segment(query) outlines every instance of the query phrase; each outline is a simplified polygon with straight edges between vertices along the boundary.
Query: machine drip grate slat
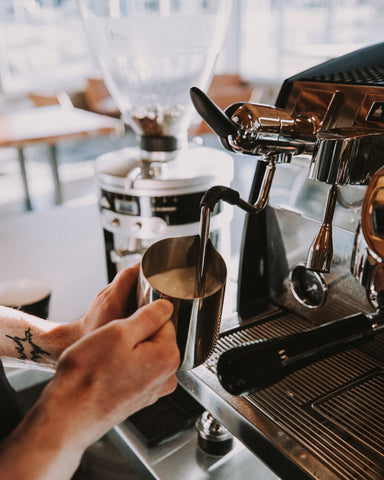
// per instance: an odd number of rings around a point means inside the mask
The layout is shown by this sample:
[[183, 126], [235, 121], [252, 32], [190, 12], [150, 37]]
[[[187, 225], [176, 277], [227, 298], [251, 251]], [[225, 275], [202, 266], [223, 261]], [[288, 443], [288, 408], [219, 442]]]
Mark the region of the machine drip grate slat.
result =
[[[251, 395], [248, 400], [257, 407], [270, 414], [272, 406], [273, 410], [274, 419], [279, 418], [284, 419], [285, 430], [299, 441], [305, 442], [305, 446], [331, 467], [342, 478], [352, 478], [377, 479], [377, 472], [373, 471], [371, 476], [367, 476], [361, 477], [362, 472], [366, 472], [370, 467], [371, 461], [368, 456], [364, 456], [361, 452], [347, 444], [342, 435], [336, 433], [332, 425], [328, 424], [323, 425], [313, 421], [311, 412], [301, 411], [299, 417], [296, 410], [291, 409], [289, 405], [284, 404], [281, 400], [284, 396], [284, 392], [277, 388], [270, 392], [266, 393], [262, 401], [256, 399]], [[373, 466], [374, 470], [378, 467]]]
[[[244, 396], [245, 400], [269, 418], [328, 466], [339, 478], [346, 479], [376, 480], [384, 477], [384, 408], [381, 401], [384, 396], [384, 372], [381, 360], [367, 354], [363, 349], [354, 349], [317, 362], [294, 373], [278, 383], [259, 392]], [[214, 353], [204, 365], [216, 375], [216, 366], [218, 358], [224, 351], [251, 341], [285, 335], [301, 331], [311, 326], [307, 320], [293, 312], [281, 312], [268, 319], [264, 319], [221, 335]]]
[[313, 408], [326, 418], [356, 437], [377, 451], [380, 455], [384, 455], [384, 432], [382, 428], [384, 415], [384, 409], [382, 399], [377, 392], [384, 392], [384, 372], [379, 371], [371, 374], [359, 381], [354, 385], [345, 390], [340, 391], [321, 400], [314, 403]]

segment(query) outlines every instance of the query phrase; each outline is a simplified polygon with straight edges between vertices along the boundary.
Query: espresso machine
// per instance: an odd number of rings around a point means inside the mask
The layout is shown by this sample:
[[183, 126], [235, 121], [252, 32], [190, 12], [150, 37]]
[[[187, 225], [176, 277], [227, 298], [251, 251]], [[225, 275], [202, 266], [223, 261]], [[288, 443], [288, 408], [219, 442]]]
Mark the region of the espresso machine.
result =
[[[217, 183], [230, 184], [233, 176], [233, 159], [228, 153], [203, 146], [199, 139], [188, 140], [188, 131], [194, 111], [188, 93], [191, 85], [208, 86], [230, 15], [231, 0], [190, 1], [186, 0], [117, 0], [79, 0], [80, 10], [90, 46], [100, 68], [104, 80], [125, 122], [136, 138], [136, 145], [101, 155], [96, 161], [96, 178], [99, 189], [100, 218], [104, 235], [108, 280], [112, 280], [117, 271], [140, 261], [142, 254], [152, 243], [163, 238], [197, 234], [199, 230], [199, 203], [204, 192]], [[229, 226], [232, 216], [231, 206], [220, 204], [213, 213], [212, 240], [225, 257], [230, 256], [230, 233]]]
[[[285, 80], [274, 106], [239, 102], [222, 111], [203, 93], [204, 81], [190, 71], [185, 82], [185, 68], [175, 68], [168, 80], [154, 56], [147, 57], [146, 41], [162, 23], [150, 17], [145, 25], [136, 19], [128, 30], [121, 21], [121, 2], [109, 2], [116, 7], [107, 17], [83, 12], [91, 38], [107, 40], [93, 46], [100, 54], [108, 87], [139, 138], [139, 149], [109, 154], [98, 161], [97, 174], [102, 193], [100, 203], [110, 277], [127, 262], [134, 261], [154, 238], [169, 237], [198, 228], [199, 200], [203, 191], [231, 179], [219, 176], [228, 167], [215, 167], [209, 179], [205, 174], [217, 150], [201, 157], [199, 145], [184, 150], [187, 112], [185, 101], [172, 101], [191, 84], [199, 86], [191, 90], [192, 103], [231, 153], [239, 153], [236, 168], [241, 168], [241, 154], [255, 159], [255, 171], [248, 203], [253, 206], [245, 220], [239, 266], [236, 312], [224, 319], [217, 347], [205, 364], [178, 374], [179, 383], [198, 404], [191, 407], [200, 414], [199, 404], [213, 420], [217, 431], [222, 427], [229, 432], [282, 479], [347, 479], [376, 480], [384, 478], [384, 384], [383, 289], [381, 279], [384, 258], [382, 189], [384, 158], [384, 44], [368, 47], [327, 62]], [[110, 433], [115, 445], [137, 463], [152, 462], [145, 471], [153, 473], [156, 465], [172, 459], [164, 444], [157, 450], [140, 450], [136, 438], [130, 440], [129, 419]], [[193, 160], [203, 158], [197, 173], [183, 177], [174, 165], [186, 150]], [[132, 31], [144, 33], [136, 47], [134, 64], [118, 49], [121, 41], [126, 46]], [[178, 26], [179, 40], [203, 39], [184, 23]], [[191, 217], [177, 211], [183, 197], [191, 208]], [[148, 104], [156, 84], [161, 86], [161, 95]], [[199, 31], [212, 32], [208, 22], [203, 25], [199, 15]], [[168, 26], [152, 45], [162, 46]], [[133, 108], [127, 92], [140, 102]], [[159, 2], [168, 8], [180, 2]], [[164, 418], [155, 412], [152, 424]], [[175, 55], [170, 64], [178, 67]], [[225, 154], [218, 164], [226, 165]]]
[[190, 90], [195, 107], [219, 137], [225, 148], [233, 152], [254, 156], [256, 168], [249, 200], [255, 209], [246, 216], [242, 240], [236, 313], [224, 323], [216, 350], [204, 365], [179, 375], [180, 383], [224, 426], [282, 479], [347, 479], [376, 480], [384, 478], [384, 345], [383, 326], [384, 196], [384, 44], [378, 44], [331, 60], [287, 79], [282, 86], [275, 106], [237, 103], [222, 111], [199, 89]]

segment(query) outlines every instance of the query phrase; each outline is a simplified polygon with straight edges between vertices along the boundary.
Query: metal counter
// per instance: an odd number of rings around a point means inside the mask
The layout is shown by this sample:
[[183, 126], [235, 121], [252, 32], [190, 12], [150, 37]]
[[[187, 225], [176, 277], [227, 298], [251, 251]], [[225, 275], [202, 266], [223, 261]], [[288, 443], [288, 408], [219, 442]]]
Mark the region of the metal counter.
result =
[[122, 454], [126, 456], [131, 464], [143, 479], [170, 480], [188, 479], [199, 480], [209, 480], [256, 478], [267, 480], [277, 480], [276, 476], [266, 467], [246, 448], [236, 439], [233, 449], [226, 455], [222, 457], [207, 456], [197, 448], [197, 433], [193, 427], [155, 447], [149, 448], [145, 447], [125, 422], [111, 431], [109, 437]]

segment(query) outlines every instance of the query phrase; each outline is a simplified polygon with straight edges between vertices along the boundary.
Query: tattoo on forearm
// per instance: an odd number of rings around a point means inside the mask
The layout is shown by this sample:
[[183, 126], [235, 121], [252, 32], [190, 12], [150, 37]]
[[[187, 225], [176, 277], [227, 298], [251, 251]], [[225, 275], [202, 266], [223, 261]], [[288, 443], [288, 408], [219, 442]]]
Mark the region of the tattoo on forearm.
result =
[[16, 344], [16, 351], [18, 352], [20, 360], [31, 360], [37, 362], [42, 361], [42, 355], [50, 356], [50, 353], [46, 352], [32, 341], [32, 334], [29, 327], [29, 329], [25, 331], [25, 337], [23, 338], [16, 336], [5, 335], [9, 338]]

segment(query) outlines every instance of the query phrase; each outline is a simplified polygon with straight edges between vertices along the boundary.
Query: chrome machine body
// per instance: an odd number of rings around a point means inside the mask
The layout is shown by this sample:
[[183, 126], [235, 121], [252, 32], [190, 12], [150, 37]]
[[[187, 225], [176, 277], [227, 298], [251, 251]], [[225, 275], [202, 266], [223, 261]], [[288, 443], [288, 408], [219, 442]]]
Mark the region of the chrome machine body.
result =
[[[288, 79], [283, 85], [275, 106], [234, 104], [225, 111], [226, 119], [195, 92], [194, 104], [219, 136], [226, 149], [255, 156], [256, 170], [249, 201], [260, 205], [259, 213], [247, 215], [243, 237], [239, 276], [237, 313], [227, 321], [215, 352], [205, 365], [179, 375], [182, 385], [200, 401], [210, 413], [283, 479], [347, 479], [376, 480], [384, 478], [384, 338], [382, 334], [382, 287], [379, 282], [383, 261], [384, 230], [382, 193], [384, 157], [384, 43], [327, 62]], [[245, 351], [244, 375], [232, 366]], [[218, 373], [218, 364], [229, 349], [234, 353]], [[278, 346], [272, 357], [265, 344]], [[256, 341], [262, 339], [280, 339], [270, 343]], [[332, 322], [323, 330], [317, 328]]]

